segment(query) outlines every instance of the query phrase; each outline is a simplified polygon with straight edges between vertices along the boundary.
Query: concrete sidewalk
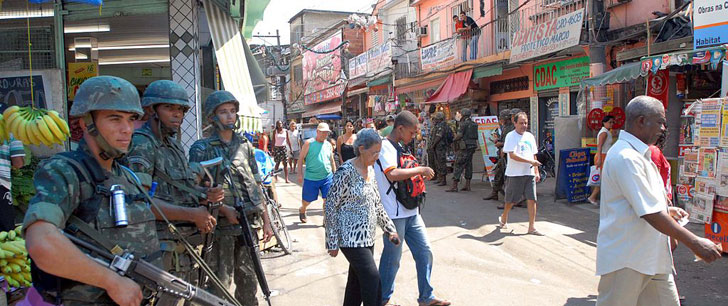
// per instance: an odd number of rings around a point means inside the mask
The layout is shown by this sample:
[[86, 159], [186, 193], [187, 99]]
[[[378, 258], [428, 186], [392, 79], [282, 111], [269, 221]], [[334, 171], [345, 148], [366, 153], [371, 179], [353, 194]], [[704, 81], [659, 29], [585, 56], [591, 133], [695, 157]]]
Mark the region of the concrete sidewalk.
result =
[[[500, 212], [495, 201], [485, 201], [481, 198], [490, 193], [489, 184], [473, 179], [473, 192], [444, 193], [447, 188], [428, 184], [427, 204], [422, 211], [435, 259], [432, 278], [436, 296], [452, 301], [454, 305], [594, 305], [599, 277], [595, 276], [596, 237], [599, 213], [598, 208], [589, 204], [567, 204], [565, 200], [553, 201], [554, 178], [550, 178], [538, 186], [539, 208], [536, 226], [545, 236], [526, 235], [527, 225], [527, 213], [525, 208], [515, 208], [510, 217], [509, 230], [501, 230], [496, 227]], [[325, 250], [321, 200], [314, 202], [309, 208], [307, 225], [299, 223], [297, 210], [300, 205], [300, 187], [294, 184], [278, 184], [278, 193], [283, 206], [282, 213], [295, 242], [293, 255], [263, 260], [271, 287], [278, 294], [272, 300], [274, 305], [338, 305], [342, 303], [349, 262], [341, 255], [336, 258], [329, 257]], [[700, 262], [694, 263], [692, 254], [684, 247], [679, 247], [675, 254], [678, 287], [681, 295], [686, 296], [685, 305], [727, 305], [728, 260], [724, 259], [710, 265]], [[405, 246], [392, 302], [402, 305], [417, 305], [418, 294], [414, 262]], [[375, 242], [375, 261], [379, 261], [382, 243], [381, 238]], [[702, 236], [702, 226], [690, 224], [690, 229]]]

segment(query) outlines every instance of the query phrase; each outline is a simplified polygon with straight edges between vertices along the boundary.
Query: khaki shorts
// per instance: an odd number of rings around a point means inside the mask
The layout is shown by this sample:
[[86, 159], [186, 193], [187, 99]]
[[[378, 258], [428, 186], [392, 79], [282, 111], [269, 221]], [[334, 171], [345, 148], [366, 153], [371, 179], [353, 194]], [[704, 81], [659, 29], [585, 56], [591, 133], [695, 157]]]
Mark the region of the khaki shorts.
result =
[[597, 306], [645, 305], [676, 306], [680, 305], [677, 289], [672, 274], [668, 274], [646, 275], [628, 268], [624, 268], [613, 272], [602, 275], [598, 287], [598, 291]]
[[535, 176], [531, 175], [525, 176], [506, 176], [505, 197], [505, 203], [517, 203], [524, 199], [527, 200], [537, 201], [536, 191], [536, 187]]

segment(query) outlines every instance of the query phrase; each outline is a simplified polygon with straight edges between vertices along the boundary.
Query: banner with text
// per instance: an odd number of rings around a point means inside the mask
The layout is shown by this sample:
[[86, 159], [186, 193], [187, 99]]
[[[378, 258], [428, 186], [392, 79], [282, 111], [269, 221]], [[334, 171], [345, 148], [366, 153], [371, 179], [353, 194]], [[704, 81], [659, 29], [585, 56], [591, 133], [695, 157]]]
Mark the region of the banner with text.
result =
[[367, 76], [373, 76], [387, 68], [392, 66], [392, 53], [391, 42], [387, 42], [379, 46], [371, 48], [366, 52], [368, 58], [367, 61]]
[[420, 53], [422, 69], [424, 71], [429, 71], [448, 64], [455, 59], [456, 48], [455, 47], [455, 39], [448, 39], [431, 45], [421, 48]]
[[497, 149], [495, 144], [500, 136], [498, 133], [499, 124], [497, 116], [482, 116], [480, 117], [473, 117], [473, 121], [478, 124], [478, 140], [485, 166], [485, 169], [488, 175], [489, 181], [492, 182], [495, 178], [495, 163], [491, 158], [497, 158]]
[[541, 90], [566, 87], [579, 85], [582, 79], [589, 78], [590, 74], [589, 66], [591, 61], [587, 55], [586, 57], [582, 57], [540, 65], [534, 67], [534, 86], [537, 91]]
[[307, 105], [325, 101], [340, 97], [342, 95], [345, 82], [341, 77], [342, 64], [341, 57], [341, 47], [335, 50], [327, 53], [322, 53], [332, 50], [341, 44], [342, 40], [342, 31], [337, 31], [336, 33], [319, 43], [313, 49], [317, 52], [308, 51], [303, 54], [303, 78], [305, 86], [304, 91], [304, 103]]
[[579, 44], [582, 26], [584, 20], [585, 10], [581, 9], [576, 11], [546, 22], [540, 23], [520, 30], [515, 32], [512, 30], [510, 62], [513, 63], [548, 54], [568, 48]]
[[368, 57], [366, 52], [365, 52], [349, 60], [349, 78], [352, 79], [366, 75], [367, 71], [367, 61]]
[[728, 43], [728, 14], [726, 11], [728, 4], [725, 0], [695, 0], [693, 12], [694, 36], [694, 48], [700, 48], [713, 45]]

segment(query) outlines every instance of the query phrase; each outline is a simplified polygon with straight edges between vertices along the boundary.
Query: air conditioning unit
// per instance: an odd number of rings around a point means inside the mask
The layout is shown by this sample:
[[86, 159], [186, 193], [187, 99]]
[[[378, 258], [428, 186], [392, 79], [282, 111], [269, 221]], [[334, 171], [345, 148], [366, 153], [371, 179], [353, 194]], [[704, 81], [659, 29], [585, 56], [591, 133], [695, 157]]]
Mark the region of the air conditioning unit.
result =
[[428, 34], [428, 28], [426, 27], [418, 27], [417, 30], [416, 34], [419, 36], [427, 36]]

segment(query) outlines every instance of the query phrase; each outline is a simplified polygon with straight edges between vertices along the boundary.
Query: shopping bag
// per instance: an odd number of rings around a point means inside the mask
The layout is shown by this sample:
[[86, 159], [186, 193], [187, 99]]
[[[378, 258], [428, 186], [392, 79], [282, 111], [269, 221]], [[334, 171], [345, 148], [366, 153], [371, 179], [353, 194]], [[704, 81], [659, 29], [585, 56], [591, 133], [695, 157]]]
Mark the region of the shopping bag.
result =
[[600, 186], [600, 169], [593, 165], [590, 169], [590, 173], [588, 183], [587, 181], [587, 186]]

